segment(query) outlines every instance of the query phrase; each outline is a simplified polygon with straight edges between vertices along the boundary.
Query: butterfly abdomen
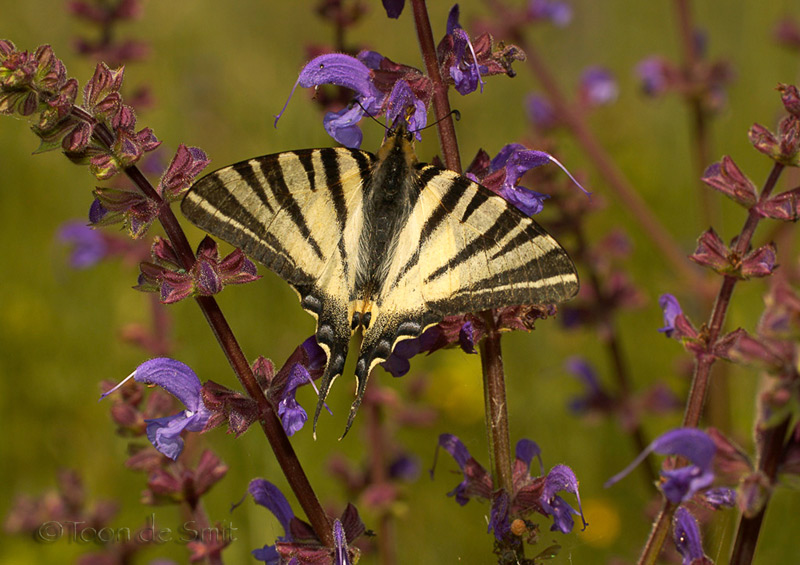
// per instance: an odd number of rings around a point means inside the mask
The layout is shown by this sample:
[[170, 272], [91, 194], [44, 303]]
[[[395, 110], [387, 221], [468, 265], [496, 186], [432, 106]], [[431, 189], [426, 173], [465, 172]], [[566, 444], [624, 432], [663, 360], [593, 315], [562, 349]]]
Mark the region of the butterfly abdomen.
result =
[[364, 228], [360, 236], [356, 275], [356, 299], [369, 300], [372, 294], [378, 294], [399, 245], [403, 245], [398, 236], [405, 225], [418, 198], [420, 187], [417, 181], [416, 159], [407, 139], [397, 135], [388, 140], [373, 166], [373, 173], [365, 184], [363, 194]]

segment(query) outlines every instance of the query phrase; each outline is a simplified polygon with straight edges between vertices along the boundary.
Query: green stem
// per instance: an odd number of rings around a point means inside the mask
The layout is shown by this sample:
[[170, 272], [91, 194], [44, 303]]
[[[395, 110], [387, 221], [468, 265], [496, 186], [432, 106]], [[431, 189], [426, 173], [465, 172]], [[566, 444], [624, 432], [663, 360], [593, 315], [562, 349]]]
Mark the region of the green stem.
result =
[[411, 0], [419, 44], [427, 73], [433, 84], [432, 104], [438, 125], [438, 129], [443, 157], [446, 167], [459, 173], [462, 171], [459, 151], [448, 95], [448, 86], [442, 78], [439, 67], [434, 40], [426, 5], [425, 0]]

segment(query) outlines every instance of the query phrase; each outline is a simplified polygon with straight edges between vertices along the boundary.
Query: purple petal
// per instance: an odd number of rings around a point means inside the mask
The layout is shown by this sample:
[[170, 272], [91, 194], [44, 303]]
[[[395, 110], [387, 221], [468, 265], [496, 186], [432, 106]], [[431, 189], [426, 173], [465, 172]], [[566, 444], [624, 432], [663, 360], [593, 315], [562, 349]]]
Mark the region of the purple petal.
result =
[[[540, 504], [547, 514], [553, 516], [554, 522], [550, 531], [561, 531], [569, 534], [574, 524], [571, 515], [581, 515], [584, 530], [588, 524], [583, 517], [577, 479], [572, 470], [564, 465], [555, 465], [547, 475], [540, 499]], [[556, 493], [563, 490], [575, 494], [580, 511], [576, 511]]]
[[361, 102], [368, 111], [374, 111], [373, 106], [378, 98], [383, 98], [379, 90], [373, 85], [371, 71], [363, 62], [353, 56], [337, 53], [320, 55], [312, 60], [301, 70], [298, 80], [298, 84], [303, 87], [315, 87], [325, 84], [333, 84], [351, 89], [361, 98]]
[[401, 455], [392, 462], [389, 468], [389, 476], [394, 479], [404, 480], [402, 481], [412, 482], [416, 480], [420, 471], [420, 465], [417, 459], [408, 455]]
[[156, 450], [173, 460], [176, 460], [183, 450], [184, 444], [181, 433], [191, 422], [184, 412], [171, 416], [145, 420], [147, 437]]
[[278, 414], [284, 429], [288, 436], [292, 436], [303, 427], [308, 418], [307, 413], [297, 401], [295, 397], [296, 390], [299, 386], [313, 382], [307, 369], [297, 362], [291, 368], [280, 400], [278, 404]]
[[251, 495], [256, 503], [266, 508], [275, 515], [281, 524], [287, 537], [290, 535], [290, 523], [294, 515], [290, 505], [288, 501], [277, 486], [264, 479], [256, 478], [251, 481], [248, 486], [248, 491]]
[[581, 82], [581, 89], [584, 94], [585, 98], [590, 104], [595, 106], [609, 104], [616, 100], [619, 93], [619, 88], [616, 81], [611, 73], [607, 69], [600, 67], [589, 67], [582, 73]]
[[446, 35], [452, 35], [455, 30], [462, 28], [459, 22], [460, 14], [460, 9], [458, 4], [454, 4], [448, 14], [447, 22], [446, 27]]
[[499, 170], [506, 166], [507, 162], [513, 154], [519, 151], [525, 151], [528, 149], [520, 143], [512, 143], [504, 146], [492, 160], [491, 160], [489, 169], [490, 173]]
[[[464, 479], [446, 496], [453, 496], [459, 505], [464, 506], [469, 500], [467, 493], [469, 486], [469, 479], [466, 472], [465, 467], [472, 458], [463, 442], [455, 435], [445, 433], [440, 435], [437, 447], [437, 457], [439, 447], [444, 448], [455, 460], [464, 473]], [[433, 476], [433, 469], [431, 469], [431, 476]]]
[[134, 374], [134, 379], [139, 382], [158, 385], [181, 401], [193, 413], [203, 406], [201, 398], [201, 384], [199, 379], [189, 366], [179, 361], [168, 358], [156, 358], [145, 362], [138, 366]]
[[529, 439], [523, 438], [518, 441], [515, 448], [515, 458], [524, 462], [529, 468], [534, 457], [538, 458], [540, 466], [540, 474], [543, 474], [543, 464], [541, 456], [541, 450], [537, 443]]
[[673, 522], [673, 537], [676, 547], [683, 558], [682, 565], [690, 565], [696, 560], [703, 560], [705, 556], [702, 546], [699, 529], [695, 520], [691, 514], [685, 507], [681, 506], [676, 510]]
[[554, 521], [550, 528], [550, 531], [559, 531], [562, 533], [567, 534], [571, 532], [574, 526], [574, 521], [572, 516], [578, 514], [564, 499], [556, 495], [546, 509], [548, 515], [552, 516]]
[[710, 468], [716, 448], [712, 439], [704, 432], [695, 428], [679, 428], [662, 434], [651, 443], [654, 452], [664, 455], [679, 455], [687, 458], [694, 464], [703, 469]]
[[474, 338], [474, 328], [471, 322], [467, 320], [459, 330], [459, 343], [461, 348], [465, 353], [472, 354], [476, 354]]
[[409, 359], [420, 353], [422, 350], [423, 342], [421, 337], [403, 340], [398, 343], [389, 358], [380, 365], [395, 377], [400, 377], [406, 374], [410, 369]]
[[324, 369], [326, 363], [327, 357], [324, 350], [319, 346], [316, 340], [316, 336], [312, 335], [303, 342], [302, 346], [306, 352], [309, 358], [309, 363], [307, 368], [309, 372], [312, 372], [320, 369]]
[[662, 294], [659, 298], [659, 306], [662, 308], [663, 312], [664, 327], [658, 329], [659, 332], [665, 333], [670, 338], [675, 329], [675, 318], [682, 313], [681, 307], [676, 297], [670, 294]]
[[660, 488], [668, 500], [676, 504], [688, 500], [696, 493], [709, 487], [714, 479], [714, 474], [710, 469], [706, 470], [696, 466], [692, 465], [672, 470], [662, 470], [661, 474], [666, 480], [662, 483]]
[[72, 246], [69, 262], [74, 269], [86, 269], [96, 264], [106, 256], [108, 250], [108, 246], [102, 234], [81, 222], [67, 222], [58, 230], [57, 237], [61, 243]]
[[519, 186], [513, 186], [509, 187], [503, 186], [501, 190], [501, 194], [508, 202], [512, 204], [523, 213], [530, 216], [540, 213], [543, 208], [543, 202], [550, 196]]
[[[449, 74], [453, 78], [456, 90], [463, 95], [469, 94], [477, 89], [479, 82], [482, 90], [484, 83], [481, 77], [482, 72], [489, 72], [487, 67], [478, 65], [476, 54], [467, 34], [460, 26], [452, 30], [453, 43], [454, 63], [449, 69]], [[466, 56], [468, 51], [472, 56], [472, 62], [468, 62]]]
[[266, 545], [260, 549], [252, 550], [251, 553], [257, 561], [263, 561], [267, 565], [280, 565], [280, 554], [278, 553], [275, 545]]
[[545, 19], [549, 20], [558, 27], [564, 27], [569, 24], [572, 18], [572, 9], [570, 5], [565, 2], [558, 0], [530, 0], [528, 4], [528, 15], [535, 19]]
[[333, 527], [333, 534], [335, 546], [335, 554], [334, 565], [351, 565], [348, 555], [347, 540], [341, 523], [339, 519], [335, 519]]
[[736, 491], [730, 488], [725, 487], [709, 488], [703, 494], [703, 496], [707, 502], [716, 508], [727, 507], [733, 507], [736, 503]]
[[278, 406], [278, 414], [286, 434], [291, 437], [304, 426], [308, 418], [306, 411], [299, 404], [294, 397], [282, 400]]
[[658, 95], [666, 91], [668, 84], [665, 62], [659, 57], [655, 56], [642, 60], [636, 67], [636, 71], [642, 82], [642, 88], [645, 94], [652, 96]]
[[544, 130], [548, 130], [556, 126], [558, 122], [555, 111], [550, 103], [545, 97], [536, 94], [532, 94], [527, 97], [526, 105], [528, 117], [534, 126]]
[[415, 102], [416, 98], [413, 93], [410, 86], [407, 81], [400, 79], [395, 82], [391, 92], [387, 99], [386, 119], [390, 127], [397, 127], [398, 118], [401, 122], [405, 123], [405, 117], [410, 114], [409, 110], [415, 109]]
[[510, 533], [509, 500], [508, 494], [502, 490], [499, 495], [494, 499], [491, 506], [489, 523], [487, 533], [494, 531], [495, 538], [501, 542], [505, 536]]
[[463, 442], [456, 436], [452, 434], [444, 433], [439, 436], [438, 446], [444, 449], [453, 457], [462, 470], [471, 457], [470, 453]]
[[[551, 156], [545, 152], [532, 150], [522, 149], [513, 152], [509, 157], [505, 165], [506, 169], [506, 177], [503, 184], [505, 188], [515, 186], [526, 172], [534, 168], [548, 163], [552, 161]], [[494, 166], [494, 159], [491, 165]]]
[[381, 66], [381, 62], [386, 58], [377, 52], [368, 50], [364, 50], [358, 53], [357, 58], [363, 63], [371, 70], [378, 70]]
[[323, 125], [326, 132], [338, 142], [349, 148], [356, 148], [360, 147], [363, 136], [361, 129], [357, 125], [364, 115], [364, 111], [359, 105], [354, 105], [349, 108], [346, 107], [337, 112], [330, 112], [325, 115], [323, 119]]
[[383, 6], [389, 18], [397, 19], [401, 14], [405, 4], [405, 0], [382, 0]]
[[669, 500], [675, 503], [687, 500], [698, 491], [708, 487], [714, 479], [711, 463], [716, 449], [712, 439], [706, 433], [694, 428], [679, 428], [660, 435], [626, 468], [606, 482], [604, 486], [609, 487], [625, 476], [643, 460], [649, 453], [654, 452], [665, 455], [679, 455], [688, 459], [693, 465], [677, 469], [662, 471], [662, 476], [667, 479], [660, 487]]
[[284, 389], [282, 399], [290, 397], [294, 397], [297, 388], [305, 384], [309, 384], [312, 380], [308, 371], [304, 366], [299, 363], [295, 363], [290, 369]]

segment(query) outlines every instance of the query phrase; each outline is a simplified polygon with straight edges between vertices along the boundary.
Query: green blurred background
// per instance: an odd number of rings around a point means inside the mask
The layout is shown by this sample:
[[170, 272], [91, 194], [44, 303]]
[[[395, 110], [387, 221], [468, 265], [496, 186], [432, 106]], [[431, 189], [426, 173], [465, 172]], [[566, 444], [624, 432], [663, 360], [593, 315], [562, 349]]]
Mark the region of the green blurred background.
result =
[[[148, 297], [133, 290], [137, 267], [111, 261], [87, 271], [72, 271], [53, 234], [64, 221], [86, 217], [94, 181], [85, 168], [73, 166], [57, 152], [32, 157], [37, 141], [23, 120], [0, 119], [0, 239], [3, 243], [0, 320], [0, 401], [2, 513], [7, 513], [14, 495], [40, 493], [53, 487], [58, 468], [78, 469], [92, 498], [122, 501], [115, 526], [136, 528], [153, 511], [159, 524], [168, 526], [182, 521], [176, 508], [140, 506], [143, 477], [124, 468], [126, 441], [115, 435], [106, 404], [97, 402], [99, 380], [124, 378], [146, 357], [142, 351], [119, 338], [125, 324], [149, 321]], [[120, 28], [121, 36], [149, 41], [152, 56], [126, 68], [126, 89], [149, 84], [156, 104], [138, 115], [139, 125], [152, 127], [169, 157], [179, 143], [203, 147], [216, 167], [256, 155], [296, 148], [332, 145], [306, 92], [297, 93], [276, 130], [271, 117], [282, 107], [312, 44], [329, 44], [332, 30], [313, 15], [314, 1], [279, 2], [194, 0], [146, 3], [142, 19]], [[642, 58], [657, 53], [676, 60], [679, 50], [672, 2], [573, 1], [575, 16], [569, 28], [536, 27], [529, 36], [570, 93], [587, 65], [605, 65], [619, 78], [620, 99], [590, 115], [591, 128], [688, 255], [702, 229], [696, 194], [701, 188], [692, 159], [689, 120], [685, 106], [675, 97], [653, 100], [642, 97], [633, 69]], [[562, 368], [565, 358], [579, 353], [595, 363], [604, 379], [608, 377], [606, 353], [592, 331], [563, 332], [557, 320], [546, 320], [531, 334], [516, 333], [504, 339], [512, 440], [529, 437], [541, 446], [546, 467], [568, 463], [579, 477], [589, 530], [565, 536], [548, 532], [550, 521], [543, 519], [540, 549], [555, 541], [564, 547], [553, 563], [605, 563], [614, 557], [634, 559], [650, 527], [647, 491], [637, 474], [608, 491], [601, 485], [635, 456], [628, 440], [614, 421], [576, 419], [565, 405], [581, 388]], [[427, 388], [423, 397], [440, 411], [432, 428], [398, 430], [398, 439], [419, 458], [423, 471], [397, 510], [397, 539], [400, 563], [492, 563], [491, 538], [485, 533], [489, 507], [474, 500], [462, 509], [444, 495], [461, 480], [451, 460], [442, 457], [434, 481], [427, 476], [439, 432], [455, 433], [486, 464], [479, 358], [449, 351], [413, 360], [411, 375], [396, 381], [379, 370], [373, 378], [405, 395], [409, 384], [423, 378]], [[800, 14], [796, 1], [702, 2], [693, 6], [697, 24], [707, 31], [710, 58], [728, 58], [737, 72], [724, 109], [712, 124], [712, 159], [728, 153], [759, 185], [771, 163], [751, 149], [745, 132], [755, 120], [772, 128], [781, 111], [775, 83], [797, 81], [798, 58], [775, 44], [771, 31], [782, 16]], [[709, 314], [613, 198], [573, 139], [560, 135], [559, 158], [609, 205], [591, 219], [590, 234], [599, 237], [615, 226], [626, 230], [635, 246], [626, 267], [645, 295], [644, 306], [620, 315], [621, 338], [638, 388], [661, 379], [682, 395], [688, 386], [681, 370], [688, 358], [679, 345], [656, 332], [662, 321], [656, 298], [663, 292], [675, 293], [698, 322]], [[235, 440], [218, 429], [205, 437], [231, 470], [204, 501], [211, 519], [233, 523], [238, 539], [223, 555], [228, 563], [252, 562], [249, 552], [283, 533], [269, 513], [248, 501], [231, 514], [228, 507], [242, 497], [249, 479], [260, 476], [285, 485], [262, 434], [256, 429]], [[280, 364], [315, 327], [289, 287], [267, 272], [261, 282], [227, 290], [218, 298], [249, 359], [263, 354]], [[483, 146], [490, 154], [527, 134], [523, 98], [538, 86], [523, 62], [515, 79], [490, 78], [484, 92], [451, 99], [463, 116], [457, 127], [464, 162]], [[64, 1], [0, 1], [0, 36], [27, 50], [48, 42], [82, 85], [92, 74], [93, 64], [73, 52], [73, 37], [96, 31], [66, 15]], [[364, 414], [344, 442], [338, 442], [353, 384], [345, 375], [332, 390], [333, 418], [323, 414], [318, 441], [304, 428], [292, 440], [324, 505], [341, 510], [345, 491], [326, 469], [331, 456], [340, 452], [357, 462], [364, 458]], [[168, 308], [174, 319], [175, 357], [195, 367], [200, 377], [235, 387], [234, 378], [196, 306], [189, 300]], [[348, 44], [372, 48], [398, 62], [422, 67], [409, 7], [398, 21], [388, 21], [378, 1], [369, 1], [370, 12], [348, 37]], [[795, 533], [800, 499], [796, 492], [780, 487], [769, 509], [756, 563], [798, 563]], [[68, 562], [90, 547], [63, 541], [47, 546], [25, 537], [8, 537], [0, 546], [0, 561], [17, 563]], [[726, 373], [733, 396], [733, 435], [749, 450], [757, 375], [736, 368]], [[762, 283], [738, 287], [728, 326], [753, 329], [761, 305]], [[706, 531], [708, 555], [724, 563], [735, 527], [734, 512], [728, 512]], [[717, 195], [721, 224], [715, 227], [726, 239], [739, 230], [744, 216], [740, 209]], [[161, 555], [185, 562], [185, 547], [168, 543], [142, 554], [142, 563]], [[431, 1], [429, 7], [437, 42], [443, 33], [449, 2]], [[680, 414], [645, 421], [650, 438], [680, 422]], [[463, 25], [490, 11], [483, 2], [461, 2]], [[384, 131], [366, 122], [364, 149], [376, 149]], [[431, 133], [417, 151], [427, 161], [439, 150]], [[300, 402], [313, 407], [313, 391], [302, 391]], [[189, 236], [196, 244], [202, 235], [192, 228]], [[368, 527], [375, 527], [372, 515], [363, 513]]]

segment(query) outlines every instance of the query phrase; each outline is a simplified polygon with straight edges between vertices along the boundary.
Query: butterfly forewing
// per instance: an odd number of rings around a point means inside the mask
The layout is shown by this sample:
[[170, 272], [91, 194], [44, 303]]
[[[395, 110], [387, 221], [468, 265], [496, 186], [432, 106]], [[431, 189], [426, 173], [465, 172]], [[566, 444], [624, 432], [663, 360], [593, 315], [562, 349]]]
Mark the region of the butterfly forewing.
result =
[[374, 157], [369, 153], [347, 149], [329, 148], [287, 152], [251, 159], [213, 172], [195, 183], [182, 202], [182, 212], [198, 227], [240, 248], [290, 283], [298, 293], [303, 307], [317, 318], [317, 337], [329, 360], [325, 378], [329, 383], [342, 371], [352, 330], [350, 324], [352, 313], [350, 290], [354, 283], [358, 242], [363, 223], [362, 204], [362, 187]]
[[423, 237], [419, 238], [418, 270], [419, 282], [409, 281], [412, 271], [399, 268], [389, 273], [383, 304], [402, 304], [403, 288], [409, 284], [419, 284], [424, 298], [424, 308], [443, 316], [519, 304], [546, 304], [563, 302], [574, 296], [578, 289], [578, 280], [573, 264], [561, 246], [535, 222], [507, 202], [484, 187], [450, 171], [440, 170], [426, 184], [404, 230], [400, 235], [400, 241], [414, 241], [421, 224]]

